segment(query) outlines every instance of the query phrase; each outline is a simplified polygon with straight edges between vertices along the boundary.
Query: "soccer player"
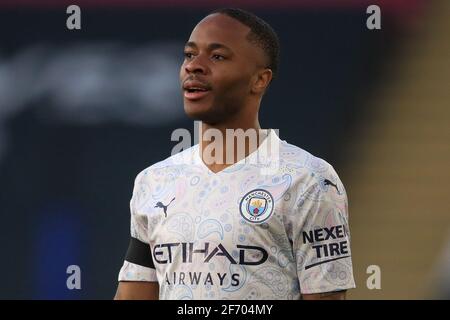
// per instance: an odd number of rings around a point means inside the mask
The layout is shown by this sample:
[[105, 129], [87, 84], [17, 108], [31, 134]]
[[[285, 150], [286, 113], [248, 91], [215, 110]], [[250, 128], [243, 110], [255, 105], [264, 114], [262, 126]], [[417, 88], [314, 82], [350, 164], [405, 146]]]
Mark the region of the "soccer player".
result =
[[[197, 24], [185, 46], [185, 58], [180, 70], [180, 79], [184, 100], [184, 110], [190, 118], [201, 121], [202, 132], [212, 129], [223, 133], [224, 140], [216, 145], [215, 156], [222, 154], [220, 160], [233, 153], [233, 161], [207, 161], [206, 152], [212, 142], [201, 135], [199, 143], [149, 167], [137, 175], [131, 200], [131, 239], [124, 263], [119, 273], [119, 283], [115, 299], [344, 299], [346, 290], [355, 287], [351, 259], [347, 196], [343, 185], [333, 167], [325, 161], [279, 138], [274, 130], [260, 130], [258, 115], [261, 99], [277, 72], [279, 44], [276, 34], [266, 22], [252, 14], [239, 9], [220, 9], [207, 16]], [[247, 145], [242, 156], [236, 155], [236, 147], [226, 135], [226, 129], [263, 132], [267, 133], [257, 137], [256, 145]], [[262, 170], [269, 167], [276, 168], [271, 172]]]

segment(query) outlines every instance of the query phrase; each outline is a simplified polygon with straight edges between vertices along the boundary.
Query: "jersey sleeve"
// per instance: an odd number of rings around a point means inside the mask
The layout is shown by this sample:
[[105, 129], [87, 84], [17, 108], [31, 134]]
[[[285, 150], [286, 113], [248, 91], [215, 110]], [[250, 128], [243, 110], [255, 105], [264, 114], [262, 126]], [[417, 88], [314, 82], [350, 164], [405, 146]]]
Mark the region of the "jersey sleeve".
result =
[[130, 240], [123, 264], [120, 270], [118, 278], [119, 281], [139, 281], [156, 282], [157, 280], [156, 272], [148, 239], [148, 219], [146, 214], [141, 212], [139, 209], [149, 195], [149, 190], [143, 179], [143, 173], [140, 173], [135, 180], [132, 197], [130, 203], [130, 211], [131, 215], [130, 224]]
[[349, 289], [355, 287], [350, 246], [350, 235], [348, 219], [348, 203], [345, 189], [333, 167], [327, 163], [327, 169], [320, 173], [311, 173], [312, 178], [308, 186], [301, 191], [296, 203], [295, 221], [293, 225], [293, 249], [296, 262], [300, 290], [302, 294], [309, 294], [331, 292]]

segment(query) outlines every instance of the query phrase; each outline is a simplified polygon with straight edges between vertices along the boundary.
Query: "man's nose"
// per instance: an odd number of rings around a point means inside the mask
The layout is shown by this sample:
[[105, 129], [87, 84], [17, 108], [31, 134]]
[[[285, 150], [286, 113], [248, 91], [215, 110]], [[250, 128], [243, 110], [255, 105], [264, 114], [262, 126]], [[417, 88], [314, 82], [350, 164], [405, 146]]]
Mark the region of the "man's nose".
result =
[[206, 69], [205, 65], [202, 61], [202, 58], [198, 56], [196, 57], [195, 57], [185, 65], [185, 69], [187, 73], [202, 73], [202, 74], [206, 73]]

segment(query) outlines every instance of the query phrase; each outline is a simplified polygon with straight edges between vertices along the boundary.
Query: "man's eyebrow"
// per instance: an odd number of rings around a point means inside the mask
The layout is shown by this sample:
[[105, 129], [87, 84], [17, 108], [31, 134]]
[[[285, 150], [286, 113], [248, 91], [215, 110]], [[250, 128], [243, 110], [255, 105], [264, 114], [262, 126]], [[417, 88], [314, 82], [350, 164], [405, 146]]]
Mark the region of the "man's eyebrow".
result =
[[[230, 48], [223, 44], [219, 43], [212, 43], [208, 45], [208, 49], [210, 50], [219, 49], [223, 49], [227, 50], [231, 52], [233, 52]], [[185, 47], [197, 48], [196, 42], [190, 41], [185, 44]]]
[[233, 52], [230, 48], [223, 44], [217, 43], [212, 43], [208, 45], [208, 47], [210, 50], [219, 49], [223, 49], [227, 50], [231, 52]]
[[190, 47], [195, 48], [198, 46], [194, 43], [196, 42], [188, 41], [185, 45], [185, 47]]

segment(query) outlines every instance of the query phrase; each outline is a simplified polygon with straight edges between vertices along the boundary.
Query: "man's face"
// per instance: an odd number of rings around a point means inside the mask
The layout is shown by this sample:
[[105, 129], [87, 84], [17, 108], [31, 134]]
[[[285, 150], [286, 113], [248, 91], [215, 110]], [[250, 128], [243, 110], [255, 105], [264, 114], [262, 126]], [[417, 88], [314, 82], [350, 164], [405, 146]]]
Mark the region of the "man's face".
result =
[[213, 14], [202, 20], [193, 30], [184, 50], [185, 58], [180, 70], [180, 79], [184, 102], [184, 108], [186, 113], [190, 118], [212, 124], [223, 121], [233, 116], [242, 108], [249, 96], [251, 79], [264, 58], [259, 48], [251, 44], [246, 37], [251, 29], [232, 18], [222, 14]]

